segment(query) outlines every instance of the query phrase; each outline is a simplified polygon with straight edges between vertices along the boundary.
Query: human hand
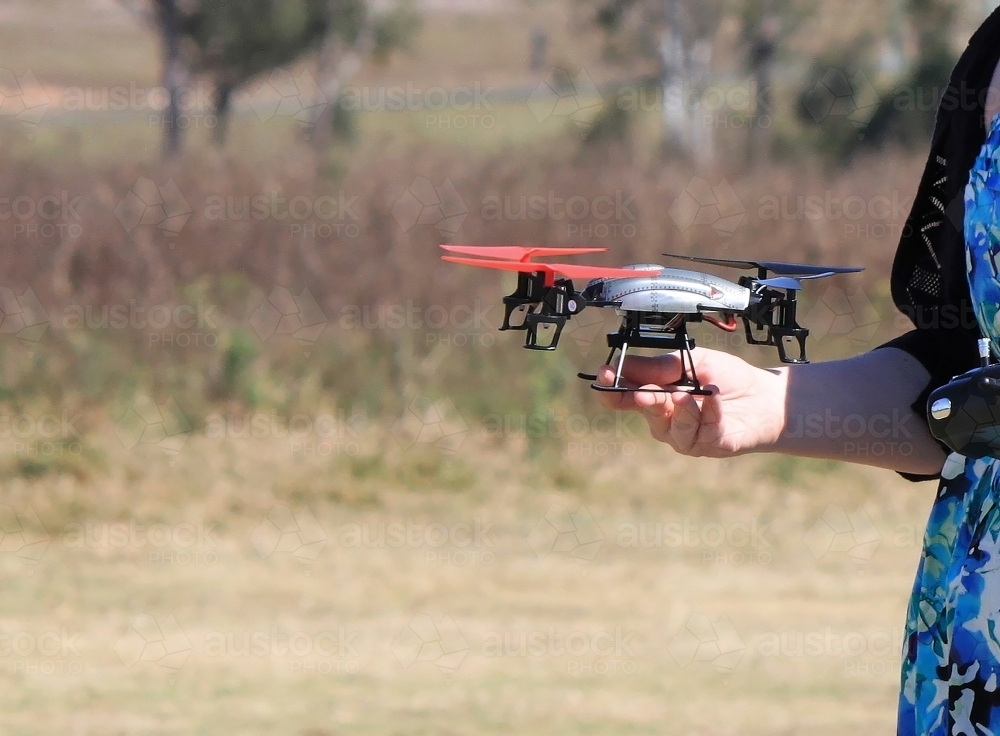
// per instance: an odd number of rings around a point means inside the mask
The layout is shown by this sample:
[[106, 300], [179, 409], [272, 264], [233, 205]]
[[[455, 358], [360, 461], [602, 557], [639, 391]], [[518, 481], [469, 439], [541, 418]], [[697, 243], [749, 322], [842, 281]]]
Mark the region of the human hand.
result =
[[[673, 385], [681, 376], [680, 354], [675, 352], [655, 357], [627, 356], [623, 366], [621, 386], [641, 389], [633, 393], [601, 392], [600, 401], [607, 409], [637, 411], [644, 416], [655, 439], [668, 444], [680, 453], [693, 456], [727, 457], [770, 448], [778, 441], [785, 424], [785, 403], [788, 371], [759, 369], [728, 353], [696, 347], [691, 353], [696, 372], [703, 388], [711, 392], [710, 396], [694, 396], [684, 391], [664, 392], [641, 391], [642, 386], [657, 389]], [[609, 386], [614, 384], [615, 369], [604, 365], [598, 372], [598, 383]]]

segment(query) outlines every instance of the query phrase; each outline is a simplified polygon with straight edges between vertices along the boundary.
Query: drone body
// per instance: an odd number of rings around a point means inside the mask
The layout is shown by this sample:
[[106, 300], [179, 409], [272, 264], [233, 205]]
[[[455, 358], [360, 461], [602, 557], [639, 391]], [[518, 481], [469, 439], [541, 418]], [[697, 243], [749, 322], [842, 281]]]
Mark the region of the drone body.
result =
[[[775, 346], [783, 363], [807, 363], [805, 345], [809, 331], [796, 323], [797, 294], [804, 280], [860, 271], [851, 267], [831, 267], [759, 261], [744, 261], [664, 254], [670, 257], [721, 266], [757, 270], [757, 277], [742, 276], [737, 283], [703, 272], [645, 264], [615, 268], [532, 262], [532, 257], [581, 254], [606, 250], [597, 248], [537, 248], [513, 246], [440, 246], [445, 250], [465, 256], [442, 256], [447, 261], [519, 273], [517, 290], [504, 298], [505, 314], [501, 329], [526, 331], [525, 348], [554, 351], [567, 321], [587, 307], [613, 307], [623, 319], [619, 331], [607, 335], [609, 366], [618, 352], [615, 382], [610, 387], [596, 383], [597, 375], [580, 373], [596, 390], [622, 392], [635, 390], [620, 384], [625, 355], [630, 347], [679, 351], [681, 362], [681, 378], [670, 389], [705, 395], [694, 369], [691, 351], [695, 344], [687, 330], [688, 323], [706, 321], [729, 333], [738, 329], [738, 320], [742, 319], [748, 344]], [[572, 278], [590, 279], [581, 293], [575, 290]], [[797, 355], [789, 355], [788, 347], [798, 346]]]
[[749, 305], [751, 294], [750, 290], [722, 278], [694, 271], [667, 268], [653, 263], [624, 267], [637, 270], [656, 269], [647, 275], [626, 278], [598, 279], [590, 282], [584, 292], [595, 300], [616, 303], [620, 311], [633, 311], [655, 313], [695, 314], [711, 311], [726, 312], [743, 312]]

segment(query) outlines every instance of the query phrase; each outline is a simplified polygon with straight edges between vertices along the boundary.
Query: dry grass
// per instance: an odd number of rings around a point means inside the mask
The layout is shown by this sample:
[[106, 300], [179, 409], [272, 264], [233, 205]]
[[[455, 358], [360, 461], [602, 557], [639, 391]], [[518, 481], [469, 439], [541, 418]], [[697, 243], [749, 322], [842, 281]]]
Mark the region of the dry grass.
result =
[[[69, 477], [8, 484], [6, 498], [20, 511], [26, 503], [36, 509], [52, 540], [38, 564], [27, 566], [12, 553], [0, 554], [8, 587], [0, 608], [0, 630], [12, 648], [0, 654], [0, 720], [6, 733], [150, 734], [503, 733], [806, 733], [892, 732], [899, 633], [928, 497], [885, 472], [797, 466], [788, 484], [777, 483], [767, 461], [749, 458], [725, 464], [681, 459], [640, 440], [629, 459], [553, 458], [582, 470], [588, 479], [574, 490], [559, 490], [535, 464], [512, 465], [513, 451], [486, 450], [473, 432], [456, 461], [476, 467], [471, 484], [460, 493], [435, 480], [417, 491], [379, 470], [351, 478], [350, 462], [290, 459], [287, 441], [220, 441], [194, 436], [174, 458], [151, 448], [125, 452], [107, 437], [113, 467], [127, 470], [81, 486]], [[866, 510], [882, 540], [863, 572], [841, 552], [814, 557], [803, 537], [828, 504]], [[274, 504], [312, 511], [326, 541], [314, 562], [302, 563], [280, 550], [263, 559], [250, 540]], [[706, 546], [696, 530], [690, 546], [631, 547], [622, 531], [638, 524], [761, 525], [767, 546]], [[604, 540], [586, 565], [534, 541], [533, 531], [552, 504], [589, 512]], [[180, 670], [164, 670], [157, 661], [123, 662], [130, 649], [119, 641], [139, 614], [176, 622], [182, 632]], [[687, 661], [680, 633], [696, 614], [729, 619], [743, 652], [719, 672], [708, 661]], [[451, 648], [467, 652], [453, 672], [428, 661], [410, 662], [401, 635], [417, 614], [428, 614], [446, 634], [448, 616], [458, 633]], [[178, 537], [164, 548], [101, 537], [102, 525], [118, 522], [142, 530], [159, 523]], [[835, 641], [871, 639], [872, 647], [848, 655], [833, 647], [811, 655], [795, 653], [795, 636], [828, 631]], [[355, 546], [352, 529], [364, 528], [375, 540], [379, 523], [410, 525], [409, 543]], [[299, 657], [278, 647], [244, 657], [239, 642], [252, 635], [296, 637]], [[422, 531], [435, 524], [459, 532], [478, 523], [486, 536], [464, 548]], [[495, 642], [535, 634], [544, 646], [532, 655], [497, 654]], [[58, 498], [92, 497], [99, 510], [68, 522], [58, 505]], [[64, 637], [65, 651], [30, 649], [49, 631]], [[343, 650], [324, 638], [321, 652], [304, 650], [323, 632], [345, 637]], [[776, 636], [786, 636], [786, 649], [773, 656], [767, 645]], [[200, 525], [214, 529], [203, 542], [185, 533]], [[218, 651], [219, 636], [234, 639], [236, 650]], [[78, 524], [90, 521], [90, 537], [81, 543]], [[560, 646], [569, 637], [579, 652], [566, 655]], [[597, 635], [597, 652], [582, 644]]]
[[[412, 298], [427, 303], [456, 302], [496, 282], [488, 276], [440, 263], [437, 242], [578, 244], [607, 246], [612, 253], [596, 260], [613, 263], [661, 260], [660, 251], [860, 263], [869, 270], [858, 278], [874, 300], [883, 286], [920, 168], [917, 159], [900, 155], [863, 160], [847, 171], [828, 173], [793, 164], [745, 168], [728, 164], [703, 172], [677, 161], [637, 161], [625, 146], [582, 148], [556, 141], [546, 153], [530, 146], [510, 147], [500, 154], [456, 154], [437, 147], [411, 148], [376, 159], [360, 153], [344, 175], [329, 179], [317, 173], [308, 146], [292, 147], [281, 159], [251, 167], [227, 156], [200, 151], [175, 166], [91, 166], [71, 160], [14, 159], [4, 168], [2, 185], [22, 198], [25, 212], [48, 195], [76, 202], [67, 215], [46, 219], [38, 213], [0, 220], [0, 235], [12, 242], [42, 241], [35, 247], [9, 248], [0, 263], [9, 286], [30, 286], [53, 308], [82, 298], [98, 305], [131, 298], [174, 299], [198, 279], [219, 282], [236, 274], [252, 285], [269, 288], [276, 284], [307, 286], [323, 307], [333, 313], [346, 305], [370, 305]], [[437, 187], [450, 180], [466, 212], [454, 232], [427, 225], [403, 224], [392, 212], [417, 179], [427, 179]], [[142, 177], [158, 185], [175, 182], [186, 216], [176, 234], [150, 225], [124, 227], [117, 215], [132, 212], [124, 199]], [[736, 199], [730, 203], [742, 216], [731, 233], [684, 221], [673, 209], [698, 179], [715, 188], [723, 182], [732, 186]], [[804, 209], [798, 198], [814, 198], [820, 209]], [[294, 198], [302, 214], [289, 215], [288, 202]], [[244, 206], [255, 198], [264, 204], [262, 211]], [[53, 222], [52, 237], [38, 237]], [[316, 214], [320, 205], [335, 216]], [[842, 204], [853, 197], [847, 215]], [[340, 216], [337, 203], [349, 205]]]

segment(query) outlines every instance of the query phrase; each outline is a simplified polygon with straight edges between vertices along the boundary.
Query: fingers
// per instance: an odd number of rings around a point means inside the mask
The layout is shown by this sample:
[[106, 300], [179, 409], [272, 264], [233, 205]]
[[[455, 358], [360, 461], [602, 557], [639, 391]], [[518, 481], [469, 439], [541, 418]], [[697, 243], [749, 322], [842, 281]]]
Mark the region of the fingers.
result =
[[[639, 409], [635, 401], [635, 395], [631, 393], [622, 393], [600, 392], [599, 398], [600, 402], [605, 408], [614, 410], [631, 411]], [[615, 370], [609, 366], [602, 366], [597, 373], [599, 385], [610, 386], [614, 385], [615, 377]], [[635, 388], [634, 384], [623, 378], [620, 385], [630, 388]]]
[[633, 395], [636, 407], [641, 410], [652, 409], [663, 406], [670, 406], [670, 393], [664, 392], [661, 386], [653, 384], [642, 384]]
[[671, 395], [673, 406], [673, 411], [669, 421], [669, 430], [671, 443], [679, 452], [690, 453], [696, 442], [701, 424], [701, 410], [694, 396], [688, 393], [677, 392]]
[[648, 391], [635, 393], [635, 399], [649, 427], [652, 437], [675, 447], [672, 433], [672, 426], [675, 409], [674, 394], [667, 393], [662, 391]]
[[[620, 385], [627, 388], [636, 388], [649, 385], [652, 389], [671, 385], [681, 378], [682, 371], [679, 354], [672, 353], [654, 357], [638, 356], [627, 356], [623, 365]], [[662, 403], [663, 392], [656, 393], [624, 394], [603, 393], [600, 400], [604, 408], [620, 410], [641, 410], [647, 407]], [[597, 372], [599, 384], [607, 386], [614, 385], [617, 367], [603, 366]]]
[[[624, 369], [621, 386], [637, 390], [627, 393], [601, 393], [600, 400], [605, 408], [613, 410], [632, 410], [641, 412], [649, 427], [653, 437], [670, 445], [680, 453], [692, 455], [718, 455], [721, 451], [718, 443], [722, 437], [722, 397], [718, 386], [708, 384], [704, 387], [710, 394], [699, 397], [685, 391], [663, 392], [662, 387], [676, 381], [680, 377], [679, 360], [676, 376], [671, 379], [671, 367], [661, 358], [644, 359], [637, 356], [626, 379]], [[598, 382], [602, 385], [614, 385], [615, 369], [604, 365], [598, 372]], [[635, 377], [648, 377], [652, 375], [664, 382], [645, 382], [638, 384]]]
[[722, 397], [720, 390], [715, 385], [707, 385], [703, 388], [712, 393], [703, 397], [699, 405], [699, 425], [689, 450], [693, 455], [719, 455], [721, 450], [720, 442], [723, 438], [723, 418]]
[[667, 443], [680, 453], [695, 456], [717, 456], [723, 451], [719, 444], [722, 437], [722, 397], [716, 386], [705, 386], [712, 394], [705, 396], [696, 396], [690, 393], [680, 391], [671, 393], [638, 391], [635, 396], [654, 438]]
[[701, 422], [703, 429], [709, 427], [718, 428], [721, 424], [723, 410], [722, 405], [722, 396], [718, 387], [709, 383], [703, 388], [711, 393], [705, 396], [701, 404]]
[[622, 376], [632, 382], [634, 386], [653, 384], [659, 386], [668, 386], [673, 384], [681, 378], [682, 372], [680, 353], [674, 352], [653, 357], [643, 356], [627, 356], [623, 365]]

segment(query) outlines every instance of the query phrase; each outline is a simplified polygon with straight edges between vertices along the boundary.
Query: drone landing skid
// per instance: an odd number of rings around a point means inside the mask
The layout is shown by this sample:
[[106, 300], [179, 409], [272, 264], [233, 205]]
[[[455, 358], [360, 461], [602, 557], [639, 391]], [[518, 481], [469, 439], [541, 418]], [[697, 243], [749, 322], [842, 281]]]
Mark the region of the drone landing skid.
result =
[[[653, 332], [642, 329], [642, 318], [640, 313], [627, 313], [619, 332], [607, 334], [607, 340], [610, 351], [605, 364], [616, 366], [615, 380], [611, 387], [597, 383], [597, 374], [578, 373], [578, 378], [591, 381], [591, 388], [597, 391], [619, 393], [633, 393], [641, 390], [653, 393], [666, 393], [683, 392], [703, 396], [711, 395], [710, 391], [703, 389], [695, 371], [691, 351], [695, 345], [693, 339], [687, 334], [685, 321], [681, 320], [678, 326], [671, 331], [665, 332]], [[679, 380], [667, 387], [651, 389], [632, 388], [621, 385], [623, 363], [629, 347], [674, 350], [679, 352], [681, 360], [681, 376]], [[612, 363], [617, 350], [619, 354], [616, 363]]]
[[659, 388], [635, 388], [607, 386], [596, 383], [592, 383], [591, 388], [597, 391], [612, 393], [634, 393], [642, 391], [648, 393], [661, 393], [665, 394], [681, 392], [699, 396], [705, 396], [712, 395], [710, 391], [704, 389], [688, 386], [674, 385], [669, 387]]
[[[709, 396], [711, 392], [700, 387], [696, 379], [683, 379], [678, 383], [659, 388], [634, 388], [617, 385], [609, 386], [597, 383], [598, 375], [579, 372], [576, 377], [583, 380], [590, 381], [592, 389], [600, 392], [617, 393], [635, 393], [641, 391], [649, 393], [662, 393], [666, 394], [678, 392], [683, 392], [701, 396]], [[609, 357], [608, 364], [612, 361]]]

